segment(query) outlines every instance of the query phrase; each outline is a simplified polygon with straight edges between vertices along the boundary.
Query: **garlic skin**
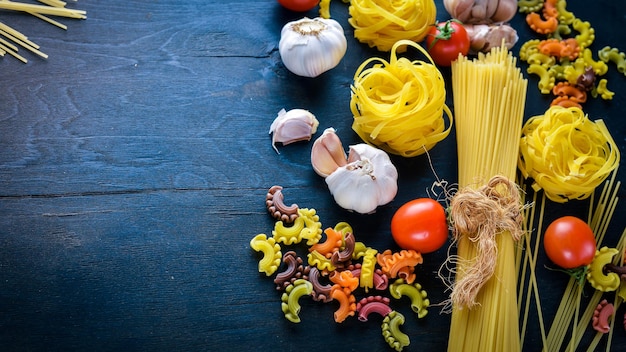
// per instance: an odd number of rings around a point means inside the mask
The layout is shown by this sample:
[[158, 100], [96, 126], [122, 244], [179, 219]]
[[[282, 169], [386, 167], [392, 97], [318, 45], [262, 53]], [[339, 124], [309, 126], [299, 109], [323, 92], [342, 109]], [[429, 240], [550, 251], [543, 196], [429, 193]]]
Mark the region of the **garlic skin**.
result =
[[322, 177], [326, 177], [333, 173], [338, 168], [344, 166], [348, 163], [346, 154], [343, 148], [343, 146], [334, 128], [330, 127], [325, 130], [314, 142], [311, 152], [311, 163], [315, 172]]
[[272, 145], [275, 151], [279, 153], [275, 142], [280, 142], [284, 145], [300, 141], [309, 141], [314, 133], [316, 133], [319, 122], [311, 112], [303, 109], [294, 109], [287, 111], [285, 109], [281, 109], [269, 128], [269, 134], [272, 134]]
[[293, 73], [300, 76], [313, 78], [337, 66], [346, 53], [347, 47], [347, 41], [342, 26], [336, 21], [332, 19], [326, 19], [319, 17], [312, 19], [306, 17], [300, 20], [287, 23], [281, 30], [281, 38], [279, 44], [279, 53], [286, 68]]
[[398, 191], [397, 182], [398, 174], [388, 155], [384, 151], [363, 143], [349, 147], [348, 164], [344, 166], [339, 167], [325, 179], [329, 189], [337, 204], [343, 208], [363, 214], [373, 213], [378, 206], [386, 204], [394, 199]]

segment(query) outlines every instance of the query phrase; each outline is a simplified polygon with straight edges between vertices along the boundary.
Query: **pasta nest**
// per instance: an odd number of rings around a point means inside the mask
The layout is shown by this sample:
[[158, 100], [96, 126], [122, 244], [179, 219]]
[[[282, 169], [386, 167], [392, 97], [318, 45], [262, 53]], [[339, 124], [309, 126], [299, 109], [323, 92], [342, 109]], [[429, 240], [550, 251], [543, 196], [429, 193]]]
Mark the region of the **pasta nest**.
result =
[[518, 166], [523, 176], [535, 180], [532, 186], [536, 191], [543, 188], [545, 194], [550, 200], [561, 203], [571, 200], [588, 198], [599, 185], [618, 167], [620, 159], [619, 150], [602, 120], [591, 121], [583, 111], [577, 107], [566, 108], [559, 106], [552, 106], [542, 115], [531, 117], [523, 127], [519, 153]]
[[354, 29], [354, 36], [361, 42], [386, 52], [399, 40], [406, 39], [421, 42], [425, 37], [430, 27], [436, 22], [436, 6], [434, 0], [351, 0], [349, 8], [350, 17], [348, 21]]
[[[418, 44], [408, 40], [397, 41], [392, 48], [390, 62], [374, 57], [363, 62], [355, 74], [351, 90], [350, 108], [354, 118], [352, 128], [365, 142], [378, 147], [389, 153], [409, 157], [423, 154], [447, 136], [451, 129], [453, 120], [451, 111], [446, 104], [446, 91], [443, 77], [426, 51]], [[417, 48], [428, 58], [429, 62], [416, 60], [412, 62], [406, 58], [398, 58], [396, 54], [397, 49], [405, 45]], [[444, 113], [448, 116], [447, 128]]]

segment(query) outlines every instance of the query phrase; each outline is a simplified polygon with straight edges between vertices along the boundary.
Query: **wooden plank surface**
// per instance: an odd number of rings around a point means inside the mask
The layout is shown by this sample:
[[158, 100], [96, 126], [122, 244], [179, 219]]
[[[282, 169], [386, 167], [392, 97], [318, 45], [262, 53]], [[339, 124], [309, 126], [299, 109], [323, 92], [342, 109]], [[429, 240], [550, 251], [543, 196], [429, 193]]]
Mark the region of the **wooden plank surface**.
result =
[[[279, 109], [306, 108], [320, 119], [320, 129], [335, 127], [346, 145], [360, 142], [351, 129], [352, 118], [348, 106], [351, 79], [358, 65], [368, 57], [383, 55], [355, 41], [348, 20], [347, 4], [335, 0], [330, 13], [342, 24], [349, 40], [348, 53], [337, 68], [313, 80], [296, 77], [283, 68], [277, 48], [282, 26], [289, 21], [317, 13], [297, 14], [283, 9], [274, 1], [124, 1], [114, 0], [97, 2], [84, 0], [69, 5], [87, 11], [88, 20], [60, 20], [69, 26], [66, 32], [28, 15], [0, 12], [0, 20], [27, 34], [50, 58], [45, 60], [26, 53], [28, 65], [6, 56], [0, 62], [0, 351], [137, 350], [238, 350], [306, 351], [340, 349], [355, 351], [389, 350], [380, 333], [380, 318], [364, 324], [353, 319], [340, 325], [332, 321], [335, 304], [320, 304], [303, 300], [302, 324], [293, 324], [283, 319], [279, 296], [270, 280], [257, 272], [258, 255], [249, 248], [249, 240], [259, 233], [270, 233], [274, 225], [263, 206], [266, 190], [275, 183], [285, 187], [286, 201], [316, 209], [325, 227], [346, 220], [354, 227], [357, 239], [379, 249], [395, 248], [389, 234], [389, 221], [395, 210], [406, 201], [425, 195], [434, 178], [426, 157], [393, 158], [400, 172], [400, 194], [391, 204], [366, 217], [349, 213], [336, 206], [323, 180], [312, 171], [309, 162], [310, 142], [280, 147], [280, 154], [273, 152], [267, 130]], [[622, 46], [623, 36], [614, 28], [623, 23], [626, 13], [623, 2], [602, 0], [589, 7], [586, 2], [572, 1], [567, 8], [592, 24], [596, 32], [595, 50], [607, 45]], [[433, 306], [426, 319], [416, 320], [404, 304], [396, 304], [408, 318], [402, 329], [411, 337], [410, 351], [440, 351], [445, 349], [450, 318]], [[626, 147], [626, 77], [612, 69], [607, 78], [616, 98], [608, 102], [593, 100], [584, 105], [591, 118], [603, 118], [624, 154]], [[441, 179], [456, 181], [456, 147], [453, 133], [431, 151], [432, 165]], [[444, 301], [446, 294], [436, 272], [446, 254], [442, 250], [426, 257], [419, 278], [434, 303]], [[548, 315], [566, 279], [559, 273], [541, 270], [540, 281]], [[544, 112], [550, 101], [537, 92], [535, 77], [530, 77], [527, 117]], [[620, 204], [609, 235], [614, 241], [625, 226], [625, 204]], [[552, 207], [549, 217], [565, 213], [585, 214], [583, 203]], [[615, 332], [613, 351], [626, 350], [626, 333], [618, 326]], [[531, 36], [520, 14], [513, 21], [523, 42]], [[527, 351], [537, 351], [538, 334], [528, 334]], [[440, 19], [447, 19], [441, 1], [437, 1]], [[617, 176], [623, 183], [626, 172], [622, 166]]]

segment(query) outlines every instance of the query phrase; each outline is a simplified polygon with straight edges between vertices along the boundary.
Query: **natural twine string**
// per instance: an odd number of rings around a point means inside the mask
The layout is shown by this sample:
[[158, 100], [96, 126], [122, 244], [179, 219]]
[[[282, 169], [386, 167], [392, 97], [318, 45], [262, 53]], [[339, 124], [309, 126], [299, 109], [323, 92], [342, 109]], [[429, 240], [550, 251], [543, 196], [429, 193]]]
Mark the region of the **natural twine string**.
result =
[[452, 287], [451, 303], [460, 307], [473, 308], [479, 304], [476, 300], [476, 296], [485, 283], [490, 279], [495, 271], [497, 256], [496, 234], [508, 231], [515, 241], [519, 240], [523, 233], [521, 225], [523, 220], [519, 189], [517, 185], [504, 176], [497, 175], [490, 179], [486, 185], [477, 189], [468, 187], [457, 192], [452, 198], [450, 204], [450, 215], [453, 225], [453, 235], [456, 243], [463, 235], [475, 244], [477, 255], [472, 259], [455, 256], [449, 258], [450, 264], [456, 264], [457, 270], [461, 263], [462, 271], [460, 277]]

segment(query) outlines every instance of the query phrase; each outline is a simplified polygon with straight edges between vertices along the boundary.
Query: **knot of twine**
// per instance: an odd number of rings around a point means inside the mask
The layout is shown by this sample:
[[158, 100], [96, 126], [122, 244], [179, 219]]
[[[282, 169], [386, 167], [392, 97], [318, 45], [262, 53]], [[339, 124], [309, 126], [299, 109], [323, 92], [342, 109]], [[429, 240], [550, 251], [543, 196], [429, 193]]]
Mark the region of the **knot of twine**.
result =
[[478, 189], [465, 188], [456, 193], [450, 202], [450, 216], [453, 222], [453, 236], [457, 242], [461, 236], [465, 236], [476, 245], [476, 254], [473, 263], [469, 262], [454, 285], [451, 295], [452, 304], [471, 308], [477, 305], [476, 296], [485, 283], [490, 279], [495, 271], [497, 256], [496, 234], [508, 231], [515, 241], [519, 240], [523, 234], [521, 226], [523, 220], [521, 202], [518, 188], [516, 184], [505, 177], [497, 175], [491, 178], [486, 185]]

